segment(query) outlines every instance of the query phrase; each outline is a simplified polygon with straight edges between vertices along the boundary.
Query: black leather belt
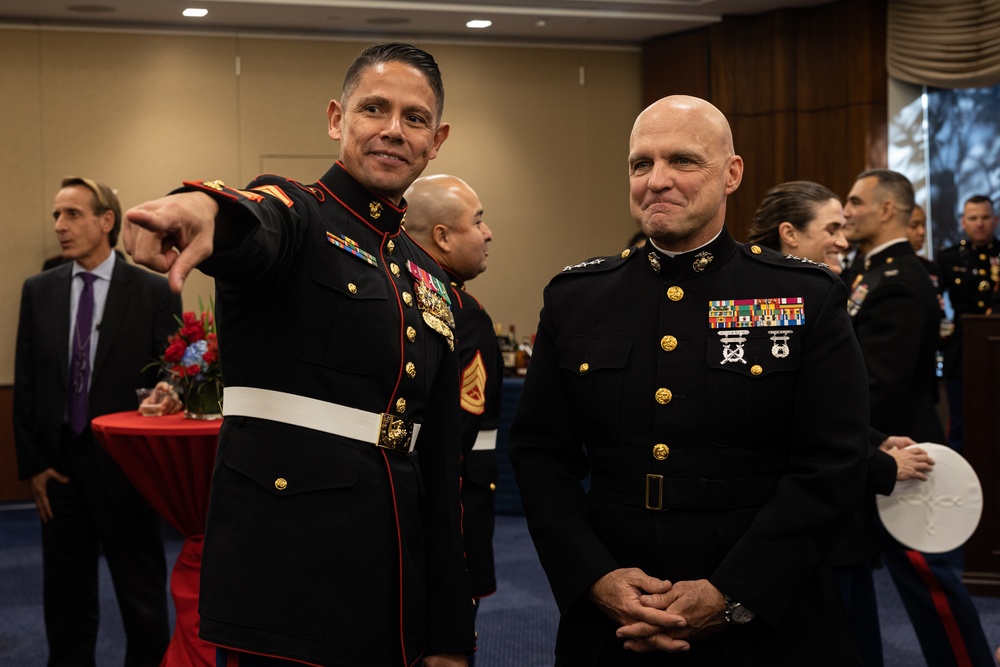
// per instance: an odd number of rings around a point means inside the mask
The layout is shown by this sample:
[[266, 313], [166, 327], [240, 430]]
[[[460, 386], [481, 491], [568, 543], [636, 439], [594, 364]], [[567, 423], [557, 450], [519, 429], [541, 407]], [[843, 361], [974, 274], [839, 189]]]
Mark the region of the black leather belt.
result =
[[670, 479], [657, 474], [649, 474], [642, 478], [630, 478], [592, 473], [589, 494], [595, 498], [615, 503], [641, 507], [655, 511], [665, 511], [671, 509], [707, 509], [744, 508], [762, 506], [774, 496], [781, 476], [777, 475], [726, 480], [692, 479]]

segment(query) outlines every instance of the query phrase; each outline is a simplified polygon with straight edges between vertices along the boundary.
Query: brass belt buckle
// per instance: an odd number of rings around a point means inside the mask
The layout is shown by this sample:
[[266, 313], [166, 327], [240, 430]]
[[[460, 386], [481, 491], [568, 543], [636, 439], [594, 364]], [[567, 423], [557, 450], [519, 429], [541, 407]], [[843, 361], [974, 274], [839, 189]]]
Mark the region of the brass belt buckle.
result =
[[408, 452], [412, 441], [413, 427], [413, 422], [395, 417], [389, 414], [382, 414], [380, 423], [379, 438], [375, 444], [380, 447], [401, 451]]
[[[646, 474], [645, 497], [645, 508], [649, 510], [659, 511], [663, 511], [663, 476], [656, 474]], [[655, 495], [655, 503], [651, 500], [653, 495]]]

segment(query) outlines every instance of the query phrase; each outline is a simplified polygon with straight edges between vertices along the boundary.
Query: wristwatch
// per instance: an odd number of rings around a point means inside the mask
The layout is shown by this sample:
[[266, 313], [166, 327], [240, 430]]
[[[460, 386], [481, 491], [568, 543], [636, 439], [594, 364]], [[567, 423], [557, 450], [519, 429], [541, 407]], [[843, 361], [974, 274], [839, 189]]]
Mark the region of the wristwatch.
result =
[[727, 622], [739, 625], [745, 624], [755, 618], [755, 613], [748, 609], [740, 603], [732, 599], [729, 595], [722, 594], [726, 605], [725, 618]]

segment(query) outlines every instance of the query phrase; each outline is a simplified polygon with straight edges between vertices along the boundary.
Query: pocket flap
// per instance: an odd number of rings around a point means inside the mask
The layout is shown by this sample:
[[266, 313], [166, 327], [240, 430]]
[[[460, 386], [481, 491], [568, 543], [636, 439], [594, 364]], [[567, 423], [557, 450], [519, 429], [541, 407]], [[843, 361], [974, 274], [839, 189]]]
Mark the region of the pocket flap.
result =
[[560, 368], [581, 375], [589, 374], [599, 370], [610, 369], [623, 369], [627, 364], [632, 344], [631, 339], [609, 337], [566, 335], [559, 337], [557, 344], [558, 354], [557, 362]]

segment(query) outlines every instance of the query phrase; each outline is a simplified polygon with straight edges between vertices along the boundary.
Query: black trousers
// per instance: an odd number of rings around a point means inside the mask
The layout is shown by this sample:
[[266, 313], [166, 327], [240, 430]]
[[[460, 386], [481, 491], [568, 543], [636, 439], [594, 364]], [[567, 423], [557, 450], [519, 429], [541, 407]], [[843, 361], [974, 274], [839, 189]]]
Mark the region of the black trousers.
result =
[[67, 484], [50, 480], [48, 494], [54, 517], [42, 529], [45, 622], [50, 652], [49, 667], [85, 667], [94, 665], [99, 616], [98, 581], [99, 555], [103, 552], [112, 578], [127, 640], [125, 667], [158, 667], [170, 639], [166, 592], [166, 571], [162, 519], [131, 489], [123, 497], [107, 487], [123, 482], [121, 477], [109, 480], [97, 457], [106, 456], [87, 428], [78, 438], [64, 428], [61, 446], [66, 468], [58, 471], [70, 478]]

